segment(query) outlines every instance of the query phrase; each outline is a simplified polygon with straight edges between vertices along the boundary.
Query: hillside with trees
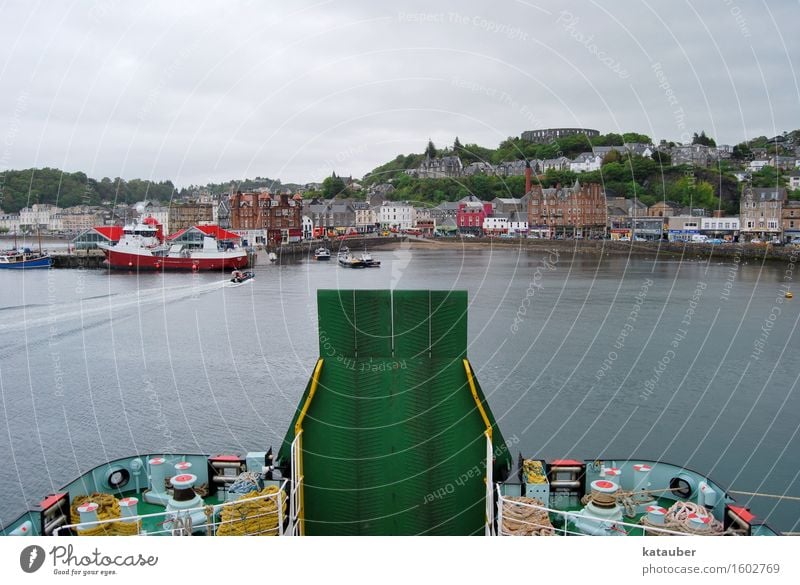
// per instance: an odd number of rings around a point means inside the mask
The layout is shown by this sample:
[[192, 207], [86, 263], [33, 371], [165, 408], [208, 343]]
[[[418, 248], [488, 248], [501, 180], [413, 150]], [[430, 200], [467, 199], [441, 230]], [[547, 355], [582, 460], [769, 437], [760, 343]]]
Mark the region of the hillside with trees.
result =
[[103, 203], [130, 203], [146, 199], [168, 201], [174, 196], [175, 188], [171, 181], [155, 182], [138, 179], [126, 180], [119, 178], [112, 179], [107, 177], [99, 180], [87, 177], [82, 171], [71, 173], [52, 168], [9, 170], [0, 174], [0, 207], [7, 213], [16, 213], [22, 208], [36, 203], [57, 205], [61, 207], [69, 207], [77, 205], [99, 205]]
[[[530, 143], [518, 137], [509, 137], [493, 149], [469, 143], [463, 144], [457, 136], [452, 145], [439, 150], [430, 139], [423, 153], [409, 153], [377, 167], [364, 176], [364, 186], [390, 182], [395, 188], [391, 199], [435, 203], [458, 200], [469, 194], [485, 200], [497, 197], [521, 197], [524, 193], [524, 176], [500, 177], [480, 174], [449, 179], [414, 178], [405, 171], [418, 168], [427, 156], [459, 156], [464, 167], [476, 161], [495, 165], [502, 162], [518, 160], [550, 159], [562, 156], [570, 159], [597, 146], [621, 146], [625, 143], [653, 143], [649, 136], [633, 132], [620, 134], [611, 133], [590, 139], [584, 135], [569, 136], [546, 143]], [[731, 161], [721, 160], [714, 166], [707, 168], [679, 165], [673, 166], [669, 153], [657, 151], [649, 158], [612, 151], [604, 158], [600, 171], [577, 173], [570, 171], [550, 171], [533, 179], [544, 187], [573, 184], [576, 180], [601, 183], [609, 196], [635, 197], [648, 205], [664, 200], [673, 201], [692, 208], [722, 209], [729, 213], [737, 213], [741, 187], [734, 174], [735, 167], [752, 156], [752, 149], [764, 148], [771, 154], [789, 154], [788, 149], [770, 143], [764, 136], [735, 146]], [[752, 174], [752, 185], [757, 186], [783, 186], [786, 173], [770, 167]], [[716, 146], [716, 141], [702, 130], [694, 133], [692, 143], [712, 147]], [[783, 135], [800, 145], [800, 129]], [[800, 192], [790, 192], [790, 198], [800, 199]]]

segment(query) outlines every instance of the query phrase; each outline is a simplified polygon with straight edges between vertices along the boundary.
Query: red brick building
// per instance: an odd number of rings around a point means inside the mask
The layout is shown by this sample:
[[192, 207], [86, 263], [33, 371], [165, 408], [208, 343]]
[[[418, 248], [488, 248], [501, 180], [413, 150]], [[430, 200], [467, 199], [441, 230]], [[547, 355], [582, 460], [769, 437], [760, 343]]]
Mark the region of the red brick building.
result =
[[268, 243], [280, 243], [302, 234], [302, 197], [298, 194], [293, 197], [287, 194], [273, 195], [267, 192], [247, 193], [238, 192], [230, 197], [230, 224], [232, 230], [264, 230]]
[[533, 186], [529, 194], [528, 209], [528, 223], [531, 230], [542, 230], [547, 229], [550, 237], [560, 236], [571, 237], [577, 236], [586, 237], [604, 235], [606, 227], [606, 199], [601, 185], [594, 183], [582, 185], [577, 181], [573, 187], [542, 188], [541, 186]]
[[483, 222], [486, 217], [492, 214], [492, 206], [491, 202], [470, 201], [460, 201], [456, 217], [456, 223], [459, 233], [482, 235], [483, 231]]

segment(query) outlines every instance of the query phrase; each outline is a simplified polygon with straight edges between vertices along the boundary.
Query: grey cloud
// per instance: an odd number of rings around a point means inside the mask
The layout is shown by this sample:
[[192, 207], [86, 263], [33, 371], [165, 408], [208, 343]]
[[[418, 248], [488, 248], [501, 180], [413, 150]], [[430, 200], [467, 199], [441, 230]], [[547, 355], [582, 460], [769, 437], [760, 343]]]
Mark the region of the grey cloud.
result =
[[[683, 131], [710, 130], [720, 142], [734, 143], [759, 134], [796, 127], [798, 95], [794, 71], [799, 42], [791, 27], [799, 15], [797, 3], [735, 2], [705, 4], [630, 3], [526, 2], [403, 2], [388, 6], [336, 1], [276, 7], [254, 2], [185, 2], [143, 6], [122, 2], [42, 6], [32, 15], [26, 2], [7, 2], [0, 10], [0, 29], [5, 49], [0, 65], [0, 137], [17, 127], [3, 167], [62, 166], [96, 175], [165, 178], [184, 184], [259, 175], [300, 182], [322, 179], [330, 170], [358, 176], [402, 152], [420, 151], [429, 137], [442, 146], [455, 138], [488, 146], [535, 126], [589, 126], [605, 132], [635, 130], [678, 141]], [[685, 113], [683, 130], [652, 66], [657, 62]]]

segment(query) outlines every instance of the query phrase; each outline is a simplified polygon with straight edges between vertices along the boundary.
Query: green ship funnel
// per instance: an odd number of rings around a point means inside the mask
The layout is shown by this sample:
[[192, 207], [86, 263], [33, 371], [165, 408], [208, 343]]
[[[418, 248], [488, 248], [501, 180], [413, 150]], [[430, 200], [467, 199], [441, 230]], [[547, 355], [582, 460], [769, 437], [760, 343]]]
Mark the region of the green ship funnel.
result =
[[467, 357], [467, 291], [318, 290], [319, 357], [278, 456], [278, 465], [295, 478], [300, 533], [313, 535], [484, 535], [487, 519], [492, 517], [491, 480], [506, 477], [512, 459]]

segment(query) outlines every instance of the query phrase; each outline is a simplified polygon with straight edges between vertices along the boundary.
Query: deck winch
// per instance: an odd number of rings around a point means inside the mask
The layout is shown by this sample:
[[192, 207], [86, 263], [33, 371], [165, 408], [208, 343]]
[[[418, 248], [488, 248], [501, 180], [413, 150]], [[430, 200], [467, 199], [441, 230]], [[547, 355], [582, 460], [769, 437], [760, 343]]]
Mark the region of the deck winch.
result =
[[171, 483], [173, 487], [173, 495], [169, 498], [166, 508], [167, 512], [174, 513], [169, 516], [170, 520], [164, 522], [165, 529], [170, 530], [186, 529], [189, 533], [194, 525], [199, 526], [205, 524], [205, 514], [203, 510], [203, 500], [193, 489], [197, 481], [197, 477], [189, 473], [182, 473], [171, 478]]
[[626, 534], [615, 525], [623, 520], [623, 512], [617, 501], [617, 493], [620, 489], [617, 483], [604, 479], [591, 482], [591, 498], [583, 509], [579, 512], [579, 516], [575, 521], [575, 525], [580, 532], [590, 535], [623, 535]]

